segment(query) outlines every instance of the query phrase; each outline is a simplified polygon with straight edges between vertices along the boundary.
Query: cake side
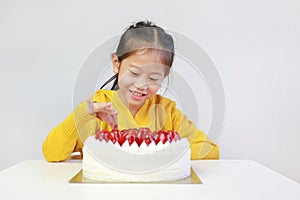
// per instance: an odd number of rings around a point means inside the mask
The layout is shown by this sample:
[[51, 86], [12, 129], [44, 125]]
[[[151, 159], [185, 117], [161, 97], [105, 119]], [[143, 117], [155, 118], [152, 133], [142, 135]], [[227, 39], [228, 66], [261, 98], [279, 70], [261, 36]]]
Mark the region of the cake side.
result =
[[171, 131], [156, 131], [152, 133], [150, 129], [144, 128], [135, 129], [105, 131], [98, 132], [95, 137], [91, 136], [85, 141], [85, 145], [83, 149], [83, 159], [82, 163], [83, 173], [83, 177], [91, 180], [113, 182], [150, 182], [169, 181], [182, 179], [190, 176], [190, 169], [191, 165], [190, 156], [191, 153], [189, 141], [185, 138], [181, 139], [178, 133]]
[[84, 178], [87, 178], [92, 180], [108, 182], [149, 182], [168, 181], [182, 179], [190, 176], [190, 169], [191, 165], [190, 158], [190, 149], [183, 154], [179, 159], [169, 166], [160, 170], [151, 173], [143, 173], [135, 174], [123, 172], [118, 171], [114, 169], [104, 165], [96, 159], [94, 157], [86, 148], [83, 148], [83, 159], [82, 164], [83, 174]]

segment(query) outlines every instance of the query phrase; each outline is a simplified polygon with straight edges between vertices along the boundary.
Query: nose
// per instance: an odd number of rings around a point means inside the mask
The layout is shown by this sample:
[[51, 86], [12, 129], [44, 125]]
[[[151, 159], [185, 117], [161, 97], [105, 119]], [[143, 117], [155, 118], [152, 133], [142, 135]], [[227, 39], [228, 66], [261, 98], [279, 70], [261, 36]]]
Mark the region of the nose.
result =
[[135, 87], [140, 90], [146, 90], [148, 86], [148, 82], [146, 77], [140, 76], [142, 77], [137, 78], [137, 80], [135, 82]]

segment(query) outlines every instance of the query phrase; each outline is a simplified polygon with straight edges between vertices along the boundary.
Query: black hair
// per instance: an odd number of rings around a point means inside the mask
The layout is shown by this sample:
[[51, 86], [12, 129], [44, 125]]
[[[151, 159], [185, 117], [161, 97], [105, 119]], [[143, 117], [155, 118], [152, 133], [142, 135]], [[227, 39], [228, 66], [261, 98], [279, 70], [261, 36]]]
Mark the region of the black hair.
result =
[[[171, 67], [173, 62], [174, 54], [174, 42], [172, 36], [166, 33], [165, 30], [150, 21], [140, 21], [135, 23], [128, 27], [122, 35], [119, 42], [116, 52], [116, 54], [120, 63], [126, 58], [140, 51], [158, 51], [161, 59], [162, 64]], [[104, 88], [107, 84], [114, 80], [111, 90], [118, 90], [118, 74], [116, 74], [113, 76], [102, 85], [100, 89]]]

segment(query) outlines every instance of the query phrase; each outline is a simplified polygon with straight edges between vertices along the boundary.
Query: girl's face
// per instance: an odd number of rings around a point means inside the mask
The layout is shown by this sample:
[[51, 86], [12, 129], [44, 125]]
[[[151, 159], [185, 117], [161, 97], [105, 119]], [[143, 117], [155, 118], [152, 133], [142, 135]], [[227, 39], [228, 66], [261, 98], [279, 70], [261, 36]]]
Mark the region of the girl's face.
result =
[[151, 51], [147, 52], [141, 53], [136, 53], [126, 58], [120, 63], [117, 57], [114, 53], [113, 56], [113, 60], [114, 72], [119, 74], [118, 79], [119, 90], [117, 91], [121, 100], [129, 109], [132, 113], [136, 113], [137, 110], [144, 104], [146, 99], [150, 98], [157, 93], [165, 77], [169, 67], [161, 64], [160, 57], [155, 51]]

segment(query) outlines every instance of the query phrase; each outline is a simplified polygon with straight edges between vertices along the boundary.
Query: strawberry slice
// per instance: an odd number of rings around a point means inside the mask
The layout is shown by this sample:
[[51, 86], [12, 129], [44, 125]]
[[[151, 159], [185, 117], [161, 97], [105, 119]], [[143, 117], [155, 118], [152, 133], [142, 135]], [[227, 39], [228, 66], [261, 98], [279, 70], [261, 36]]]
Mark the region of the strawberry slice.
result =
[[152, 132], [149, 128], [140, 128], [138, 131], [138, 136], [139, 138], [137, 143], [139, 144], [139, 147], [141, 143], [144, 142], [147, 144], [148, 147], [149, 145], [153, 140], [152, 136], [151, 138]]
[[139, 128], [137, 132], [137, 134], [135, 138], [135, 140], [139, 147], [142, 143], [143, 141], [144, 132], [144, 128]]
[[139, 148], [143, 142], [143, 138], [136, 137], [134, 138], [135, 142], [138, 144]]
[[179, 135], [176, 131], [172, 130], [169, 130], [168, 132], [170, 136], [170, 140], [172, 140], [169, 142], [175, 141], [175, 142], [179, 140], [180, 140], [180, 136]]
[[116, 142], [118, 137], [119, 131], [114, 129], [113, 131], [112, 129], [112, 131], [108, 133], [108, 138], [114, 145]]
[[143, 137], [143, 135], [149, 135], [150, 133], [150, 136], [152, 132], [151, 131], [149, 128], [139, 128], [138, 131], [138, 135], [141, 137]]
[[170, 142], [171, 141], [169, 133], [166, 131], [160, 131], [160, 137], [159, 135], [160, 140], [160, 142], [161, 140], [164, 145], [167, 141]]
[[126, 130], [127, 131], [129, 135], [131, 135], [135, 137], [138, 136], [138, 130], [139, 129], [134, 128]]
[[151, 135], [146, 135], [144, 139], [143, 137], [143, 141], [147, 144], [148, 147], [153, 141], [153, 137], [152, 139]]
[[100, 141], [105, 140], [107, 143], [109, 141], [108, 137], [108, 133], [110, 133], [106, 130], [100, 130], [102, 131], [98, 131], [96, 134], [95, 138], [99, 140]]
[[160, 131], [154, 131], [152, 135], [152, 140], [155, 141], [156, 146], [160, 141]]
[[96, 131], [95, 138], [97, 140], [99, 140], [101, 132], [99, 130], [97, 133]]
[[135, 136], [133, 135], [127, 135], [126, 137], [126, 141], [127, 139], [130, 146], [135, 140]]
[[134, 141], [135, 141], [138, 134], [138, 129], [132, 128], [134, 129], [130, 129], [124, 130], [124, 132], [126, 135], [126, 141], [127, 139], [130, 146]]
[[122, 146], [126, 140], [127, 133], [123, 132], [125, 131], [120, 131], [117, 136], [117, 140], [120, 146]]

